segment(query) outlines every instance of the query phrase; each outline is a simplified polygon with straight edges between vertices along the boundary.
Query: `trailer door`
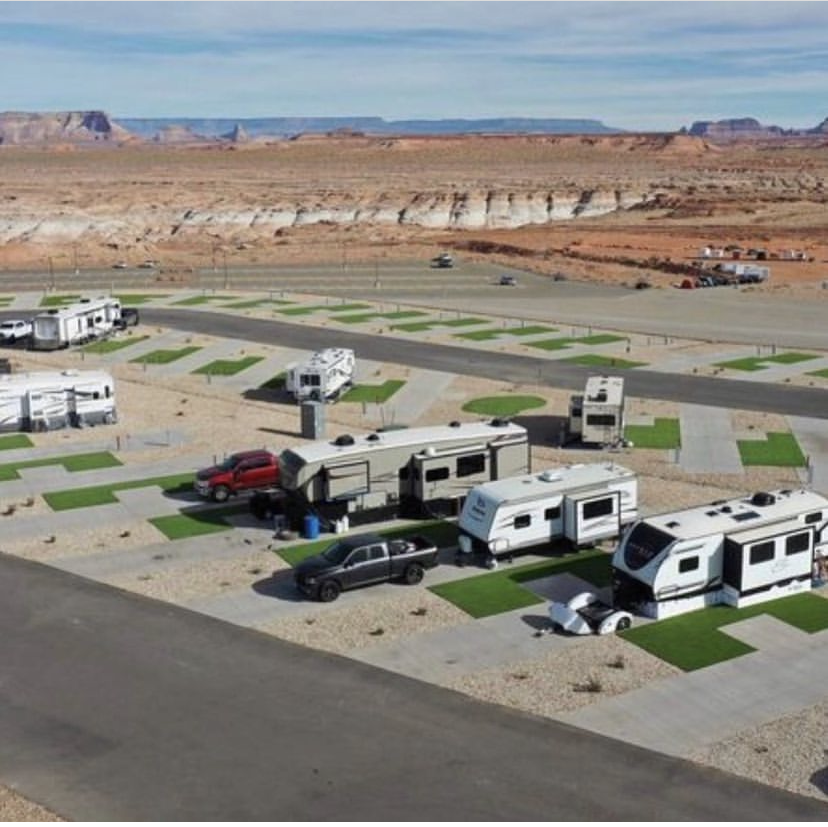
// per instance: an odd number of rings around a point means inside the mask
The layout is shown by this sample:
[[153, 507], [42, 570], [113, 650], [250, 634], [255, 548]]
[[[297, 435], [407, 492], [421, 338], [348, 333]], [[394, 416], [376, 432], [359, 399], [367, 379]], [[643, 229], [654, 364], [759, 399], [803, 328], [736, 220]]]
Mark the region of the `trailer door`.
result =
[[346, 464], [323, 467], [322, 472], [324, 487], [323, 497], [327, 501], [350, 499], [369, 492], [370, 486], [369, 462], [365, 460]]
[[605, 491], [598, 494], [568, 495], [564, 497], [564, 536], [577, 546], [586, 545], [599, 540], [620, 535], [621, 514], [620, 499], [620, 491]]

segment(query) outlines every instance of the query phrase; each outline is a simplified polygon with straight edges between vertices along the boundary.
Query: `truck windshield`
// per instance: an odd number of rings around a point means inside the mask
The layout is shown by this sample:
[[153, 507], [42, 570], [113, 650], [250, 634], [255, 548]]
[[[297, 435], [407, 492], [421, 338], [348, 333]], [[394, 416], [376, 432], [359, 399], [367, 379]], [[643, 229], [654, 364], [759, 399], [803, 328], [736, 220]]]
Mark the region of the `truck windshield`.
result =
[[675, 537], [645, 522], [641, 522], [633, 528], [627, 539], [624, 554], [624, 562], [630, 570], [636, 570], [643, 567], [673, 543]]
[[305, 459], [291, 449], [284, 449], [279, 456], [279, 463], [282, 487], [289, 489], [295, 486], [297, 477], [300, 470], [306, 463]]

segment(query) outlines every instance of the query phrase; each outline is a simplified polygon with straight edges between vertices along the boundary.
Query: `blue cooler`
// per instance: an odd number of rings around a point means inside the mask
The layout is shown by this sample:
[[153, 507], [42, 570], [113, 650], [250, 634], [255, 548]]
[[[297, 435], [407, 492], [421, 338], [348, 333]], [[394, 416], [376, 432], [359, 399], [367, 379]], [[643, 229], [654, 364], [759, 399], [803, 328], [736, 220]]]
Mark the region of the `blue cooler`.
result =
[[313, 540], [319, 538], [320, 529], [320, 525], [318, 516], [314, 514], [307, 514], [304, 518], [304, 530], [303, 535], [305, 539]]

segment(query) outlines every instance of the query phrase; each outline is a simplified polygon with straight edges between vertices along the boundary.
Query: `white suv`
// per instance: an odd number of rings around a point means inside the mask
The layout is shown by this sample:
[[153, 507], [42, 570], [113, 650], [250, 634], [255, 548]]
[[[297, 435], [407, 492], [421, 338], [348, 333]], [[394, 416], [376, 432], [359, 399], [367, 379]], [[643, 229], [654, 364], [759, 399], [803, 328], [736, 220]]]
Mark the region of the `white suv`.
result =
[[13, 344], [19, 341], [28, 339], [32, 334], [32, 325], [30, 321], [20, 320], [5, 320], [0, 323], [0, 344]]

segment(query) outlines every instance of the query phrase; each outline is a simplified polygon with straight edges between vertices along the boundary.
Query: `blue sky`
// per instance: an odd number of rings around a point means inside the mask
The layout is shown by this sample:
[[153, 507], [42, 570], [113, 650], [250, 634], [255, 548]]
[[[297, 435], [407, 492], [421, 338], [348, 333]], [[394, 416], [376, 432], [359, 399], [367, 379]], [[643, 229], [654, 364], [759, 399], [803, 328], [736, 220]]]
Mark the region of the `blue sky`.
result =
[[0, 2], [0, 110], [41, 111], [96, 108], [118, 117], [382, 116], [386, 119], [516, 117], [595, 118], [622, 129], [673, 130], [697, 120], [750, 116], [785, 127], [812, 127], [828, 115], [828, 2], [506, 2], [197, 2]]

